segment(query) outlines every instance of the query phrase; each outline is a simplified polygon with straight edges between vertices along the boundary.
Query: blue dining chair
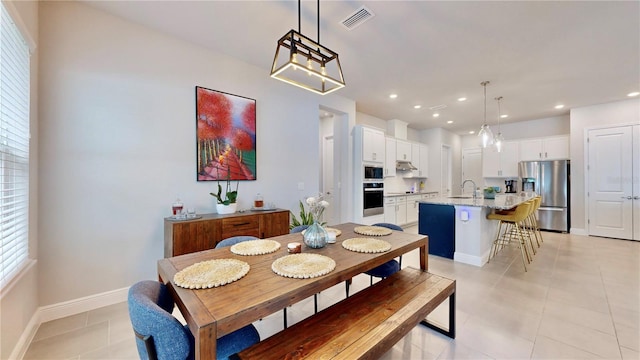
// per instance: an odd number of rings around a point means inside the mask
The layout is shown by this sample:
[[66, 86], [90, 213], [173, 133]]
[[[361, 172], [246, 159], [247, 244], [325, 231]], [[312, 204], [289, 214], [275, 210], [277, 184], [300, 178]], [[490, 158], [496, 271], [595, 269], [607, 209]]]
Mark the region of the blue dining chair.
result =
[[[402, 256], [400, 256], [399, 261], [391, 260], [379, 266], [365, 272], [365, 274], [370, 275], [370, 285], [373, 285], [373, 277], [383, 278], [383, 279], [391, 275], [400, 270], [401, 266]], [[404, 231], [400, 226], [390, 223], [377, 223], [372, 225], [373, 226], [385, 227], [386, 228], [397, 231]], [[348, 298], [349, 287], [350, 283], [347, 283], [346, 289]]]
[[[141, 359], [158, 360], [176, 360], [193, 359], [195, 352], [195, 341], [188, 327], [182, 324], [171, 314], [175, 304], [167, 286], [157, 281], [145, 280], [135, 284], [129, 289], [128, 298], [128, 308], [131, 321], [136, 338], [138, 353]], [[216, 359], [227, 359], [231, 356], [259, 342], [260, 338], [256, 328], [251, 324], [217, 339]]]
[[235, 236], [223, 240], [218, 243], [215, 247], [216, 249], [231, 246], [241, 242], [253, 240], [255, 240], [260, 239], [254, 236]]
[[300, 225], [296, 226], [291, 229], [290, 228], [290, 233], [299, 233], [307, 229], [310, 225]]

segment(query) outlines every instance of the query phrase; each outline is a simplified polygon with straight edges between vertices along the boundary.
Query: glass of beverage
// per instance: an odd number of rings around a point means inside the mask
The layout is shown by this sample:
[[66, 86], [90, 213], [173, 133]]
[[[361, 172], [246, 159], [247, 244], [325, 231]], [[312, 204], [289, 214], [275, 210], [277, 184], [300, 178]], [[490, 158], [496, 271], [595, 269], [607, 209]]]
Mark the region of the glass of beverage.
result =
[[183, 208], [183, 203], [179, 200], [181, 199], [177, 199], [172, 205], [172, 209], [173, 215], [174, 217], [178, 217], [181, 215]]
[[254, 208], [257, 209], [262, 209], [264, 205], [264, 201], [262, 196], [259, 192], [255, 197], [254, 202]]

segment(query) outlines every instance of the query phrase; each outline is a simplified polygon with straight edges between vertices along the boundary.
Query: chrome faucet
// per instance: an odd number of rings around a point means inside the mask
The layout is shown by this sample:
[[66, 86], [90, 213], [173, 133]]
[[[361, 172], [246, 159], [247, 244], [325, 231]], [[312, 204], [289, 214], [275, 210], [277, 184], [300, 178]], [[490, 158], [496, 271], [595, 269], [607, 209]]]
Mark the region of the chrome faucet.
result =
[[476, 185], [474, 181], [470, 179], [465, 179], [467, 180], [464, 180], [461, 186], [461, 188], [464, 192], [464, 187], [467, 182], [471, 182], [473, 186], [473, 199], [475, 199], [477, 198], [476, 189]]

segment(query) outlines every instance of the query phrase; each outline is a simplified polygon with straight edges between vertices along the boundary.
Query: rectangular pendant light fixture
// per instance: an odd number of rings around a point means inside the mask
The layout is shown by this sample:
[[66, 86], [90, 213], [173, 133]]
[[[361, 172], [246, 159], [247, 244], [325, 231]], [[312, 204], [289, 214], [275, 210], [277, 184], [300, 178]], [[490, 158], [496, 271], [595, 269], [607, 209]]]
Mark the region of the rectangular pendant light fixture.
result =
[[328, 94], [345, 86], [344, 79], [339, 59], [338, 54], [323, 46], [319, 42], [319, 0], [318, 1], [318, 43], [292, 29], [279, 39], [271, 71], [271, 77], [322, 95]]

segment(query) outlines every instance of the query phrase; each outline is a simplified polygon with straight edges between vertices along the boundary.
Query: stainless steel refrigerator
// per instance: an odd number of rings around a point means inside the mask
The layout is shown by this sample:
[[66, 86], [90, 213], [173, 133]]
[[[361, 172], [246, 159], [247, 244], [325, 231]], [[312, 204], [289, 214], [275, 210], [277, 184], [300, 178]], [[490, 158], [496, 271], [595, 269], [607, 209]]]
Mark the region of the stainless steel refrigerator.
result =
[[522, 181], [522, 191], [532, 191], [542, 196], [542, 202], [538, 212], [538, 217], [540, 228], [546, 230], [550, 230], [564, 232], [569, 232], [570, 226], [570, 160], [556, 160], [552, 161], [521, 161], [519, 164], [519, 176]]

